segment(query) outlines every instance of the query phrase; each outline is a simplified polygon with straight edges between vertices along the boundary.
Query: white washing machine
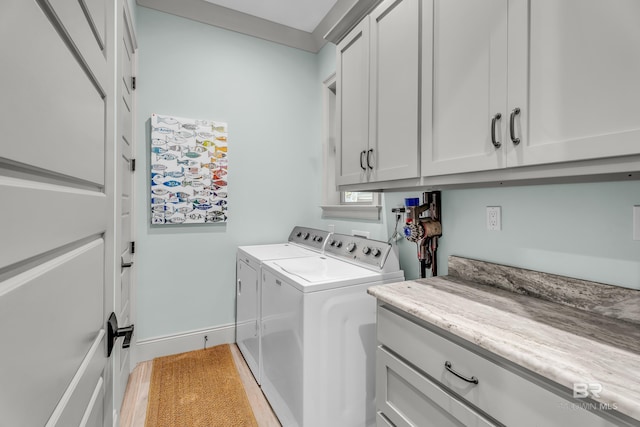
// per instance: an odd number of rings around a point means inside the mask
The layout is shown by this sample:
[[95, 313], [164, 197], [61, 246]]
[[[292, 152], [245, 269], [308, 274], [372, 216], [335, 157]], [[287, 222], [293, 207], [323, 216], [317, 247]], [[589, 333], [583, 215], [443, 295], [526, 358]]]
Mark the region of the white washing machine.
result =
[[237, 251], [236, 264], [237, 269], [236, 274], [236, 342], [258, 384], [261, 384], [261, 336], [260, 332], [261, 269], [263, 261], [269, 260], [315, 256], [321, 253], [330, 232], [299, 226], [295, 226], [292, 231], [286, 243], [246, 246], [240, 246]]
[[375, 426], [375, 398], [376, 300], [366, 292], [370, 286], [404, 280], [404, 274], [399, 268], [397, 255], [390, 244], [364, 238], [332, 233], [325, 247], [324, 254], [312, 257], [267, 261], [262, 266], [262, 389], [283, 426], [318, 427], [334, 426], [338, 427]]

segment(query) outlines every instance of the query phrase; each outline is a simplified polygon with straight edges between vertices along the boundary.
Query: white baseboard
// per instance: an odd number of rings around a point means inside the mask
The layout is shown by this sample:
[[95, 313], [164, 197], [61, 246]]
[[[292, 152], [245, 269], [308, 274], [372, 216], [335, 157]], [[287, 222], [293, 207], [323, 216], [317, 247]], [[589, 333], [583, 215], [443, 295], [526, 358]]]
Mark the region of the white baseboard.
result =
[[229, 324], [216, 327], [186, 332], [184, 333], [148, 339], [136, 342], [132, 357], [132, 369], [139, 363], [159, 357], [201, 349], [205, 347], [205, 341], [204, 337], [207, 335], [206, 348], [222, 344], [230, 344], [235, 342], [235, 324]]

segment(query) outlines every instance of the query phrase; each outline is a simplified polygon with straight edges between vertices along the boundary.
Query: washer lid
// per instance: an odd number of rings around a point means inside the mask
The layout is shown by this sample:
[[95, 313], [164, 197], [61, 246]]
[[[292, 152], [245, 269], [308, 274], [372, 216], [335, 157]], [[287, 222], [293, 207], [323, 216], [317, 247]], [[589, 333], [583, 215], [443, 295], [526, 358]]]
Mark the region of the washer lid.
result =
[[259, 263], [268, 260], [315, 256], [319, 256], [318, 252], [308, 249], [303, 248], [294, 244], [286, 243], [282, 243], [280, 244], [257, 245], [247, 246], [242, 246], [238, 247], [238, 257], [242, 258], [249, 262], [251, 261], [244, 258], [247, 256]]
[[304, 258], [275, 260], [266, 262], [265, 267], [273, 269], [291, 279], [294, 285], [296, 284], [306, 292], [313, 290], [320, 290], [371, 282], [371, 281], [380, 280], [381, 274], [349, 263], [332, 258], [321, 256]]

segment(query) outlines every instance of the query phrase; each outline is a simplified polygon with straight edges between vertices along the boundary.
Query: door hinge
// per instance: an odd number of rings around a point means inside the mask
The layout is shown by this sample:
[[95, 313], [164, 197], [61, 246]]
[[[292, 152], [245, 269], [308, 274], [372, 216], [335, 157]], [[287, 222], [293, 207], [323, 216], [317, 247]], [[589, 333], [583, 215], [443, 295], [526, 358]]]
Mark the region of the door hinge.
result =
[[133, 76], [131, 78], [131, 84], [132, 90], [136, 90], [136, 78], [137, 77]]
[[130, 253], [133, 254], [135, 253], [135, 243], [136, 242], [132, 241], [130, 243]]
[[135, 158], [130, 160], [130, 169], [133, 173], [135, 171], [136, 167], [136, 160]]

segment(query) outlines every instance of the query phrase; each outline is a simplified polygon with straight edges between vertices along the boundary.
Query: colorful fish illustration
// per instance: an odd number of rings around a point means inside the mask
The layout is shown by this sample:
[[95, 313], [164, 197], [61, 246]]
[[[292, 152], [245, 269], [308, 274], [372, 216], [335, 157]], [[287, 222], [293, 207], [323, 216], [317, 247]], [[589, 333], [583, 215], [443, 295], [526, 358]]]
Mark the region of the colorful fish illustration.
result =
[[163, 186], [164, 185], [168, 187], [176, 187], [181, 185], [181, 182], [174, 180], [171, 180], [163, 182]]
[[163, 134], [172, 134], [174, 131], [171, 129], [164, 127], [153, 127], [152, 131], [155, 132], [157, 132]]
[[171, 223], [178, 224], [184, 223], [186, 219], [184, 215], [175, 215], [171, 217], [167, 220]]
[[164, 195], [170, 192], [166, 189], [162, 188], [155, 188], [155, 187], [151, 190], [154, 195]]
[[207, 210], [212, 208], [212, 205], [208, 204], [194, 204], [194, 208], [196, 209], [203, 210]]
[[184, 175], [185, 174], [181, 171], [169, 171], [165, 173], [166, 178], [167, 177], [178, 178], [182, 178]]

